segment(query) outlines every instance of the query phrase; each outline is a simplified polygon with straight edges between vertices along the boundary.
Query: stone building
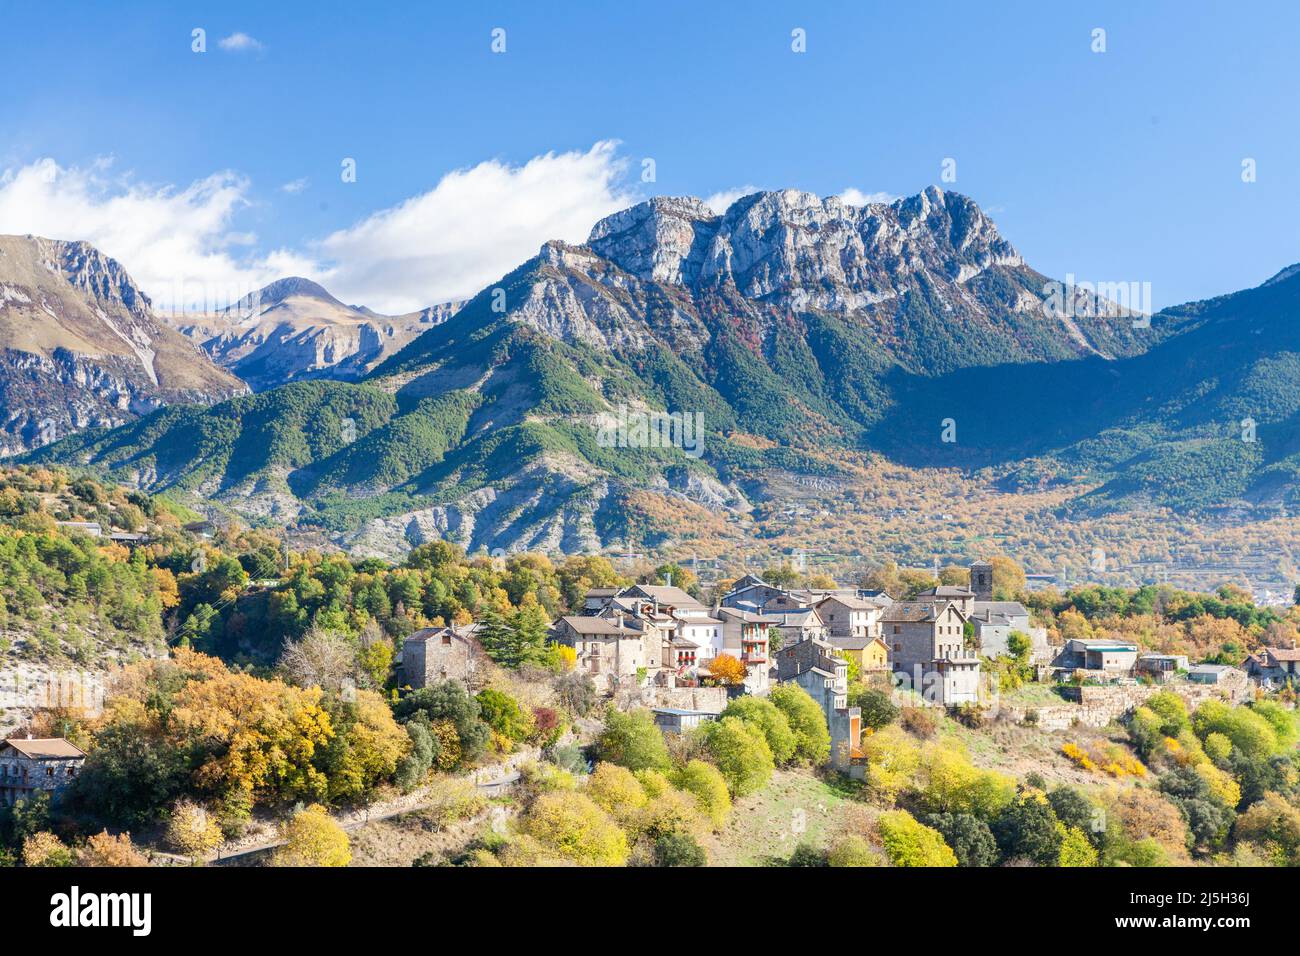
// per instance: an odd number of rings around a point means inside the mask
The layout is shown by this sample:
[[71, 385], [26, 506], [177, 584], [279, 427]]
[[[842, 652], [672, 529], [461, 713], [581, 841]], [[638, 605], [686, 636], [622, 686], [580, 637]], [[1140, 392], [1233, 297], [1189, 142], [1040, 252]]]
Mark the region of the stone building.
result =
[[85, 753], [63, 738], [33, 738], [29, 737], [8, 739], [0, 748], [0, 803], [12, 805], [43, 791], [55, 795], [75, 779], [85, 761]]
[[444, 679], [454, 679], [472, 686], [485, 667], [486, 656], [468, 628], [435, 627], [418, 630], [405, 639], [402, 649], [402, 681], [413, 688], [419, 689]]
[[892, 603], [882, 614], [883, 639], [889, 648], [891, 669], [902, 684], [922, 694], [926, 702], [945, 706], [978, 702], [980, 666], [978, 655], [966, 646], [964, 635], [966, 618], [953, 601], [917, 601]]
[[992, 564], [984, 561], [977, 561], [970, 566], [970, 589], [973, 593], [975, 601], [993, 602], [994, 582], [994, 572]]
[[662, 646], [657, 647], [654, 659], [647, 658], [646, 635], [639, 628], [628, 626], [625, 618], [608, 619], [603, 617], [581, 616], [566, 616], [557, 621], [551, 632], [551, 639], [562, 645], [572, 647], [576, 654], [576, 669], [591, 676], [600, 690], [612, 690], [619, 686], [635, 684], [638, 671], [653, 666], [662, 666]]

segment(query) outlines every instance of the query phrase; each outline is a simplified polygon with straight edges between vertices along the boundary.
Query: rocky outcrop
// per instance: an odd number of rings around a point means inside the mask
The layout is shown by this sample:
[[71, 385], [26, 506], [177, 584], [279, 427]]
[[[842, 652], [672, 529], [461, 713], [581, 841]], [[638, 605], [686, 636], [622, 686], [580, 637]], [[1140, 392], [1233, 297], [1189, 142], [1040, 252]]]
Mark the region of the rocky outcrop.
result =
[[167, 404], [191, 403], [208, 404], [247, 391], [239, 380], [215, 366], [187, 340], [155, 317], [149, 300], [120, 265], [85, 242], [61, 242], [30, 236], [0, 236], [0, 455], [20, 454], [86, 428], [116, 426]]

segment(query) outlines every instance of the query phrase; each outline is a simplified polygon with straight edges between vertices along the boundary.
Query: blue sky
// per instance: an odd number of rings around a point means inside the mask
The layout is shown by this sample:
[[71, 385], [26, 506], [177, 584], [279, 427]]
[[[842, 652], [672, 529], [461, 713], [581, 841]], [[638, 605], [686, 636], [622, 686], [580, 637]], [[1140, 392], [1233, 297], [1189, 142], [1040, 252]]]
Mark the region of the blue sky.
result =
[[[99, 243], [158, 286], [169, 271], [263, 277], [277, 271], [311, 271], [393, 310], [429, 301], [498, 270], [549, 228], [582, 233], [607, 207], [648, 194], [711, 195], [746, 186], [907, 195], [939, 180], [942, 159], [957, 160], [956, 190], [976, 198], [1033, 266], [1048, 274], [1097, 281], [1150, 281], [1157, 307], [1247, 287], [1299, 259], [1300, 125], [1296, 120], [1300, 10], [1295, 4], [1216, 5], [1188, 3], [806, 4], [754, 3], [466, 4], [463, 11], [416, 3], [18, 3], [0, 0], [0, 56], [6, 78], [0, 113], [0, 231], [78, 230]], [[495, 161], [498, 181], [407, 208], [405, 227], [391, 216], [367, 229], [358, 225], [434, 191], [447, 174]], [[551, 153], [577, 156], [556, 194], [564, 209], [544, 208], [549, 166], [534, 167], [539, 183], [512, 205], [513, 176], [528, 160]], [[20, 188], [19, 175], [45, 159], [59, 172], [43, 189]], [[405, 285], [400, 277], [405, 242], [434, 249]], [[464, 222], [474, 233], [467, 252], [446, 247]], [[193, 230], [168, 260], [161, 237]], [[225, 51], [218, 42], [237, 33], [253, 39], [240, 50]], [[791, 52], [791, 29], [807, 30], [807, 53]], [[357, 160], [356, 183], [339, 179], [343, 157]], [[191, 30], [206, 29], [207, 53], [191, 52]], [[506, 29], [506, 54], [489, 50], [494, 27]], [[657, 182], [638, 181], [644, 157], [655, 159]], [[1242, 183], [1242, 159], [1256, 160], [1258, 181]], [[1106, 29], [1106, 53], [1090, 50], [1096, 27]], [[342, 255], [359, 259], [349, 272], [336, 266]]]

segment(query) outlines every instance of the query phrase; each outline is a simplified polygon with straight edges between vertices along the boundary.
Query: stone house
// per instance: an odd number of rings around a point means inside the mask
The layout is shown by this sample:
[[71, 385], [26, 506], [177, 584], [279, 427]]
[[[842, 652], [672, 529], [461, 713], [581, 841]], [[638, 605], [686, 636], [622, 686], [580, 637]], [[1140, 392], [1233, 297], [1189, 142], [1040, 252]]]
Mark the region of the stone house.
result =
[[1018, 631], [1026, 635], [1031, 641], [1031, 660], [1045, 662], [1051, 660], [1052, 654], [1045, 628], [1031, 626], [1030, 612], [1018, 601], [990, 601], [974, 600], [969, 618], [981, 654], [985, 657], [992, 658], [1008, 654], [1008, 639], [1012, 631]]
[[781, 645], [790, 644], [810, 638], [824, 639], [827, 635], [827, 630], [815, 608], [807, 607], [799, 610], [783, 611], [765, 611], [763, 615], [780, 621], [775, 626], [781, 635]]
[[468, 628], [444, 627], [418, 629], [404, 640], [401, 655], [402, 682], [414, 689], [423, 688], [444, 679], [453, 679], [472, 687], [482, 674], [488, 658]]
[[1228, 665], [1200, 663], [1187, 668], [1187, 679], [1191, 682], [1200, 684], [1223, 685], [1245, 681], [1245, 674], [1241, 669]]
[[856, 663], [862, 674], [881, 673], [889, 671], [889, 650], [882, 637], [829, 637], [825, 639], [835, 648], [836, 655]]
[[1246, 661], [1246, 673], [1265, 688], [1285, 686], [1288, 682], [1294, 685], [1300, 684], [1300, 650], [1294, 648], [1264, 647], [1258, 652], [1249, 656]]
[[658, 647], [653, 660], [647, 660], [645, 636], [640, 629], [627, 626], [623, 618], [611, 620], [603, 617], [581, 616], [566, 616], [557, 621], [551, 631], [551, 639], [557, 643], [574, 648], [576, 655], [576, 669], [591, 676], [600, 690], [611, 690], [618, 686], [636, 682], [638, 670], [661, 664], [662, 652]]
[[915, 601], [930, 603], [953, 603], [965, 618], [969, 619], [975, 611], [975, 594], [969, 587], [941, 585], [918, 592]]
[[1177, 655], [1148, 653], [1140, 655], [1136, 661], [1135, 672], [1159, 682], [1165, 682], [1172, 678], [1180, 671], [1185, 672], [1189, 670], [1189, 658], [1185, 655]]
[[921, 693], [927, 702], [945, 706], [978, 702], [980, 666], [979, 656], [966, 646], [964, 634], [966, 619], [954, 601], [922, 601], [896, 602], [884, 609], [881, 619], [884, 641], [889, 648], [890, 668], [903, 685]]
[[770, 685], [769, 664], [769, 629], [779, 625], [781, 619], [732, 608], [720, 607], [715, 613], [723, 623], [723, 644], [722, 651], [738, 658], [746, 667], [745, 689], [750, 693], [764, 693]]
[[880, 635], [880, 621], [883, 608], [875, 602], [853, 596], [829, 595], [814, 606], [826, 627], [829, 636], [845, 638], [856, 637], [868, 638]]
[[74, 781], [85, 762], [86, 754], [63, 738], [35, 738], [29, 737], [8, 739], [0, 748], [0, 803], [11, 805], [27, 799], [40, 792], [48, 792], [53, 797]]
[[848, 707], [848, 662], [836, 654], [835, 646], [825, 641], [808, 639], [782, 648], [777, 655], [777, 680], [782, 683], [792, 682], [804, 689], [823, 709], [831, 738], [831, 764], [838, 769], [847, 770], [855, 756], [860, 754], [861, 732], [861, 713], [859, 708]]

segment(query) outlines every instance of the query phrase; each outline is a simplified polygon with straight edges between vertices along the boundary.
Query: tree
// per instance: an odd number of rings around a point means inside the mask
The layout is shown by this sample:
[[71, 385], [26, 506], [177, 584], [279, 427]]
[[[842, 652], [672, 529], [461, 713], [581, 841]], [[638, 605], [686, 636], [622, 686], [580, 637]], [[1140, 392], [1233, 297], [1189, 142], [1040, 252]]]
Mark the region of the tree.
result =
[[400, 763], [408, 754], [412, 745], [410, 736], [394, 719], [390, 707], [378, 692], [367, 690], [357, 690], [352, 700], [335, 699], [330, 702], [329, 711], [334, 732], [324, 751], [321, 768], [328, 777], [328, 795], [333, 800], [358, 800], [369, 796], [380, 785], [393, 777]]
[[272, 865], [280, 867], [346, 867], [351, 860], [350, 844], [346, 832], [328, 814], [323, 806], [313, 805], [296, 813], [281, 829], [282, 846], [278, 848], [272, 858]]
[[831, 739], [825, 715], [820, 707], [807, 692], [797, 685], [786, 683], [773, 688], [768, 699], [784, 714], [795, 737], [795, 760], [815, 765], [825, 763], [830, 755]]
[[303, 688], [318, 687], [330, 694], [338, 694], [346, 684], [355, 682], [357, 670], [357, 649], [343, 633], [313, 627], [300, 640], [287, 640], [278, 665], [289, 682]]
[[663, 735], [656, 725], [650, 712], [640, 708], [625, 712], [611, 708], [607, 714], [604, 728], [596, 742], [596, 751], [598, 759], [621, 765], [633, 771], [649, 768], [667, 770], [671, 764]]
[[110, 835], [106, 830], [98, 834], [92, 835], [78, 854], [77, 864], [84, 867], [143, 867], [148, 865], [148, 861], [133, 845], [128, 834]]
[[490, 738], [491, 730], [481, 718], [481, 706], [458, 681], [443, 680], [412, 692], [398, 702], [392, 709], [398, 720], [404, 722], [417, 713], [423, 713], [429, 721], [432, 732], [437, 736], [440, 726], [449, 726], [453, 732], [456, 755], [449, 761], [447, 748], [441, 748], [438, 765], [442, 769], [451, 769], [458, 764], [472, 762], [482, 755]]
[[1293, 865], [1300, 862], [1300, 810], [1290, 804], [1277, 793], [1268, 792], [1238, 817], [1233, 832], [1237, 841], [1247, 841], [1274, 848], [1277, 854]]
[[922, 822], [939, 832], [954, 854], [960, 867], [988, 867], [996, 865], [999, 855], [997, 843], [987, 823], [969, 813], [935, 813], [923, 817]]
[[909, 813], [903, 809], [883, 812], [879, 817], [878, 826], [886, 855], [892, 865], [902, 867], [954, 867], [958, 865], [957, 858], [938, 831], [919, 822]]
[[554, 677], [553, 685], [559, 702], [572, 713], [580, 717], [586, 716], [594, 708], [597, 698], [597, 690], [593, 680], [588, 674], [577, 672], [567, 672]]
[[625, 826], [632, 822], [649, 800], [645, 791], [632, 771], [613, 763], [598, 763], [588, 779], [585, 792], [594, 802]]
[[23, 839], [21, 855], [24, 867], [69, 867], [75, 864], [75, 854], [59, 838], [52, 833], [42, 831], [31, 835]]
[[721, 717], [736, 717], [757, 727], [764, 735], [771, 751], [774, 762], [779, 765], [786, 764], [795, 756], [796, 738], [784, 713], [770, 700], [748, 695], [733, 699], [722, 713]]
[[654, 857], [656, 865], [660, 867], [702, 867], [707, 865], [707, 858], [704, 850], [690, 833], [680, 832], [670, 832], [659, 837], [654, 843]]
[[704, 813], [716, 829], [724, 825], [731, 810], [731, 802], [725, 777], [716, 767], [698, 759], [692, 759], [672, 774], [671, 780], [673, 785], [695, 797]]
[[1046, 798], [1035, 794], [1023, 794], [1018, 796], [1002, 810], [994, 820], [990, 828], [1004, 857], [1011, 859], [1025, 859], [1044, 866], [1057, 865], [1063, 836], [1056, 817]]
[[177, 850], [190, 858], [192, 863], [218, 846], [222, 840], [222, 832], [215, 818], [201, 805], [189, 799], [182, 799], [173, 805], [167, 829], [167, 841]]
[[719, 653], [707, 663], [709, 676], [723, 686], [738, 686], [744, 683], [747, 673], [745, 665], [733, 655], [725, 653]]
[[850, 706], [860, 707], [863, 726], [874, 730], [878, 730], [893, 723], [899, 716], [899, 709], [891, 700], [889, 694], [877, 689], [865, 688], [850, 696]]
[[1062, 839], [1057, 864], [1062, 867], [1093, 867], [1098, 865], [1098, 853], [1085, 832], [1076, 827], [1067, 828], [1061, 825]]
[[727, 717], [704, 724], [702, 738], [706, 749], [726, 781], [733, 796], [744, 796], [757, 791], [766, 785], [775, 769], [771, 751], [761, 730], [735, 717]]
[[584, 866], [622, 866], [626, 861], [629, 850], [626, 836], [611, 817], [585, 794], [573, 790], [541, 794], [520, 820], [521, 836], [527, 838], [519, 862], [532, 861], [538, 856]]
[[499, 690], [488, 688], [479, 692], [476, 697], [480, 706], [482, 719], [503, 738], [512, 742], [520, 742], [528, 738], [533, 731], [535, 725], [531, 714], [521, 709], [518, 702], [511, 696]]

